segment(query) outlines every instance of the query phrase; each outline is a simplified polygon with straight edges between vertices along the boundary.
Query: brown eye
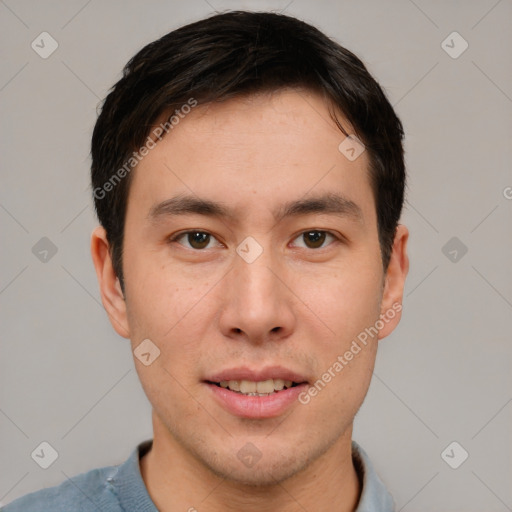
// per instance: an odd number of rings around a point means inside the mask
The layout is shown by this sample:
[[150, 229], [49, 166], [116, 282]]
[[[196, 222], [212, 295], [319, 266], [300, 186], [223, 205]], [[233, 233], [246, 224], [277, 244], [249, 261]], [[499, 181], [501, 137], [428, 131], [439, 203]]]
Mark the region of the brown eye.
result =
[[211, 247], [213, 241], [219, 246], [219, 242], [210, 234], [206, 232], [198, 231], [187, 231], [177, 235], [170, 239], [170, 242], [176, 242], [185, 247], [189, 249], [200, 250]]
[[326, 233], [321, 231], [310, 231], [303, 234], [304, 241], [309, 248], [317, 248], [321, 247], [324, 242], [326, 238]]
[[195, 231], [188, 234], [188, 241], [194, 249], [203, 249], [208, 246], [208, 244], [210, 241], [210, 235], [207, 233], [203, 233], [200, 231]]
[[187, 235], [188, 241], [191, 247], [195, 249], [203, 249], [209, 245], [210, 239], [210, 234], [203, 232], [188, 232]]
[[334, 235], [326, 231], [320, 230], [309, 230], [311, 231], [306, 231], [300, 234], [294, 241], [302, 242], [297, 245], [302, 248], [315, 249], [322, 248], [324, 244], [328, 238], [335, 240], [336, 238]]

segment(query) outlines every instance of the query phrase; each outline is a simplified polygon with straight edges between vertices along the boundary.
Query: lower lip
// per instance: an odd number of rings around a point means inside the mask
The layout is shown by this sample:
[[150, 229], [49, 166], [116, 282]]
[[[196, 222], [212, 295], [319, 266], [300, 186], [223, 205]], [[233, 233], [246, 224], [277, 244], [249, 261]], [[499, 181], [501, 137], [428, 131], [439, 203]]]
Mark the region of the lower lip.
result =
[[210, 389], [218, 403], [231, 413], [236, 416], [244, 418], [259, 419], [276, 417], [280, 415], [295, 402], [298, 401], [298, 395], [307, 387], [306, 383], [300, 384], [291, 388], [285, 389], [267, 396], [249, 396], [223, 388], [214, 384], [206, 383]]

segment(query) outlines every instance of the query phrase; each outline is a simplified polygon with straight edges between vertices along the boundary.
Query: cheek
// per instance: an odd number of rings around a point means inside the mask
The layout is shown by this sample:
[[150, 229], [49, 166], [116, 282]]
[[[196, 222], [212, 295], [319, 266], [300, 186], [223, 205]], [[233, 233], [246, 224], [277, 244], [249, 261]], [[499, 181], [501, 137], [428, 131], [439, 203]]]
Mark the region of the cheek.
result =
[[173, 267], [166, 262], [165, 249], [157, 254], [142, 251], [133, 252], [126, 259], [126, 268], [127, 306], [130, 325], [133, 333], [151, 338], [151, 336], [164, 342], [186, 326], [192, 329], [184, 343], [194, 341], [193, 330], [200, 327], [200, 323], [193, 321], [201, 310], [201, 303], [216, 281], [215, 277], [208, 271], [203, 272], [206, 277], [199, 275], [190, 276], [186, 270]]
[[358, 335], [362, 330], [375, 322], [378, 317], [380, 309], [380, 288], [378, 280], [373, 278], [368, 274], [353, 275], [351, 279], [338, 284], [335, 292], [339, 298], [337, 302], [337, 310], [332, 313], [336, 314], [338, 334], [344, 339], [348, 338], [352, 339]]
[[[204, 338], [204, 327], [209, 325], [204, 307], [207, 301], [201, 300], [212, 285], [208, 282], [187, 287], [181, 278], [170, 279], [165, 274], [145, 271], [138, 274], [134, 272], [132, 284], [136, 293], [132, 294], [132, 299], [127, 302], [128, 321], [130, 325], [132, 351], [144, 340], [148, 339], [155, 344], [159, 352], [158, 356], [148, 367], [135, 359], [135, 364], [138, 375], [146, 394], [156, 409], [162, 414], [169, 406], [184, 415], [191, 408], [185, 388], [192, 393], [196, 392], [190, 384], [196, 381], [194, 373], [197, 367], [198, 356], [201, 352], [201, 342]], [[173, 397], [171, 403], [168, 397]]]
[[310, 300], [322, 322], [329, 330], [324, 328], [325, 336], [315, 336], [315, 352], [317, 360], [316, 389], [311, 402], [315, 411], [321, 410], [327, 422], [338, 423], [354, 416], [363, 401], [368, 389], [374, 366], [377, 347], [377, 336], [357, 339], [361, 334], [365, 335], [365, 329], [375, 325], [380, 313], [382, 269], [377, 259], [372, 260], [361, 257], [351, 260], [354, 264], [331, 271], [329, 277], [321, 280], [322, 286], [316, 286], [310, 294]]
[[[180, 286], [173, 285], [168, 287], [163, 286], [159, 279], [152, 288], [153, 294], [141, 293], [130, 306], [130, 314], [128, 319], [132, 333], [131, 342], [133, 351], [144, 339], [150, 339], [158, 349], [158, 357], [147, 367], [136, 359], [134, 363], [143, 387], [151, 402], [163, 404], [171, 396], [181, 396], [183, 384], [196, 381], [197, 356], [201, 353], [200, 343], [204, 336], [202, 328], [204, 324], [198, 321], [198, 315], [204, 316], [200, 301], [197, 305], [197, 294], [190, 290], [187, 295]], [[148, 280], [146, 287], [149, 291], [151, 282]]]
[[[372, 261], [365, 264], [326, 269], [315, 275], [310, 273], [300, 279], [300, 290], [297, 295], [304, 298], [304, 302], [316, 316], [318, 324], [322, 326], [322, 338], [326, 346], [326, 354], [341, 349], [367, 327], [377, 321], [380, 311], [382, 270]], [[319, 339], [318, 334], [313, 339]]]

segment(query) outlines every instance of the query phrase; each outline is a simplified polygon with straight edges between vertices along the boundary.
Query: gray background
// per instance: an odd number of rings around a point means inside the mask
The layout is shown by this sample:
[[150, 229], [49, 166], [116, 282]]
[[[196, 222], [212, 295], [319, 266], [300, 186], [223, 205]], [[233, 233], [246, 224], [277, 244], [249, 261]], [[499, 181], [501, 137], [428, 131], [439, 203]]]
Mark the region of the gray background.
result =
[[[92, 468], [123, 462], [137, 443], [152, 436], [149, 406], [138, 381], [128, 343], [113, 331], [101, 303], [89, 249], [91, 231], [96, 225], [89, 186], [89, 143], [97, 107], [129, 58], [145, 44], [183, 24], [226, 8], [283, 10], [311, 22], [360, 56], [387, 91], [405, 125], [409, 188], [402, 222], [409, 226], [411, 267], [404, 299], [404, 316], [397, 330], [381, 344], [374, 377], [367, 399], [356, 419], [354, 438], [365, 448], [395, 498], [398, 511], [512, 511], [512, 396], [510, 319], [512, 311], [512, 216], [511, 138], [512, 134], [512, 0], [451, 2], [411, 0], [377, 1], [160, 1], [28, 1], [0, 0], [1, 67], [0, 76], [2, 186], [0, 196], [2, 249], [0, 267], [1, 347], [0, 370], [0, 501], [5, 504], [19, 496]], [[43, 471], [30, 456], [43, 440], [49, 442], [60, 455], [53, 465]], [[42, 59], [30, 46], [42, 31], [48, 31], [60, 46], [48, 59]], [[440, 454], [454, 440], [470, 454], [458, 469], [450, 468]], [[456, 30], [470, 45], [458, 58], [452, 58], [441, 45]], [[31, 250], [42, 237], [49, 237], [58, 252], [43, 263]], [[452, 53], [461, 49], [461, 39], [448, 40]], [[461, 449], [448, 453], [457, 462]], [[455, 246], [442, 247], [454, 236]]]

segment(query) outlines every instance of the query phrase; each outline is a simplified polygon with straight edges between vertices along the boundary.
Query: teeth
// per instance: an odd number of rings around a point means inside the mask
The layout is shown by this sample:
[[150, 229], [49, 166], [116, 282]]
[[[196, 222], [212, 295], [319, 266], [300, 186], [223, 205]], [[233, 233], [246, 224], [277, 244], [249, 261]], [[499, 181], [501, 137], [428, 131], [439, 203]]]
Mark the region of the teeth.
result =
[[240, 391], [240, 382], [238, 381], [233, 381], [233, 380], [228, 382], [228, 387], [233, 391]]
[[239, 387], [240, 392], [245, 394], [250, 393], [254, 393], [256, 392], [257, 384], [256, 382], [246, 381], [248, 380], [242, 380], [240, 383], [240, 389]]
[[269, 380], [257, 382], [256, 385], [256, 389], [257, 393], [272, 393], [274, 390], [274, 383], [273, 379], [269, 379]]
[[277, 391], [279, 391], [283, 389], [284, 387], [284, 380], [280, 379], [274, 379], [274, 389]]
[[256, 382], [245, 380], [235, 381], [237, 380], [223, 381], [219, 383], [222, 388], [226, 388], [250, 396], [266, 396], [275, 392], [283, 390], [283, 389], [292, 387], [292, 381], [280, 379], [266, 379], [268, 380]]

